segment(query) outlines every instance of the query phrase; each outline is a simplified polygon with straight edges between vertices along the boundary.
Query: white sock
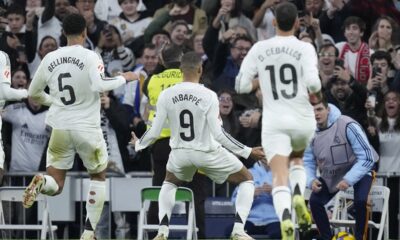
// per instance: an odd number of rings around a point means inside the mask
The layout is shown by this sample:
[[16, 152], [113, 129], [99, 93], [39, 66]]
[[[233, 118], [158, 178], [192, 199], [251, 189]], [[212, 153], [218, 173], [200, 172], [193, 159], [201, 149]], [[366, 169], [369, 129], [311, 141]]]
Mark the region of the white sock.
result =
[[[164, 181], [160, 191], [158, 203], [159, 205], [159, 217], [160, 227], [158, 233], [160, 234], [164, 234], [165, 237], [168, 237], [169, 231], [168, 227], [170, 220], [173, 208], [175, 204], [175, 199], [177, 188], [178, 187], [174, 184], [166, 181]], [[167, 217], [167, 219], [164, 218]]]
[[291, 204], [292, 200], [290, 188], [286, 186], [277, 186], [272, 189], [273, 202], [276, 213], [281, 223], [282, 221], [282, 216], [285, 209], [288, 209], [290, 213], [291, 211]]
[[[105, 199], [106, 185], [105, 181], [97, 181], [91, 180], [90, 182], [86, 205], [87, 214], [85, 226], [85, 231], [88, 230], [95, 230], [101, 214], [103, 209], [104, 201]], [[86, 226], [89, 224], [90, 222], [90, 226]], [[89, 228], [91, 227], [92, 229]]]
[[57, 183], [53, 177], [49, 175], [44, 175], [45, 181], [45, 182], [42, 187], [41, 186], [40, 192], [46, 195], [50, 195], [51, 196], [55, 194], [59, 189], [59, 187]]
[[253, 181], [245, 181], [241, 183], [240, 183], [238, 187], [238, 191], [236, 200], [235, 204], [237, 217], [239, 216], [242, 222], [235, 221], [232, 232], [232, 236], [235, 233], [244, 233], [244, 224], [245, 224], [251, 208], [253, 202], [255, 189]]
[[306, 180], [307, 176], [306, 175], [305, 168], [301, 165], [292, 165], [289, 170], [289, 179], [291, 187], [292, 193], [294, 193], [295, 186], [298, 185], [301, 193], [301, 195], [303, 195], [306, 187]]

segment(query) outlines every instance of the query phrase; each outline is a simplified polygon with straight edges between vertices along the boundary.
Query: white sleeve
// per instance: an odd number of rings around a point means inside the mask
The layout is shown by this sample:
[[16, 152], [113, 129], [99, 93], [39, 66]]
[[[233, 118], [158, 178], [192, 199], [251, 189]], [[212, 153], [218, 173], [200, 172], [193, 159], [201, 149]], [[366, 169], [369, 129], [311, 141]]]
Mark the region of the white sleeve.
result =
[[253, 87], [252, 85], [252, 81], [257, 74], [256, 53], [257, 44], [255, 44], [250, 50], [244, 59], [241, 65], [240, 70], [236, 78], [235, 83], [235, 89], [238, 94], [249, 93], [250, 93]]
[[43, 59], [37, 70], [33, 78], [29, 87], [28, 93], [34, 100], [43, 105], [50, 106], [52, 102], [52, 100], [51, 96], [44, 92], [45, 87], [47, 86], [47, 82], [46, 77], [44, 71], [44, 61]]
[[303, 64], [303, 73], [306, 77], [304, 78], [307, 83], [307, 87], [310, 93], [315, 93], [321, 90], [321, 81], [319, 77], [318, 62], [318, 58], [316, 52], [314, 48], [311, 44], [308, 44], [306, 45], [308, 49], [304, 52], [305, 54], [302, 62]]
[[210, 129], [211, 133], [215, 139], [223, 146], [232, 152], [236, 154], [245, 158], [249, 158], [252, 149], [244, 145], [235, 139], [223, 129], [220, 122], [218, 118], [219, 114], [219, 103], [216, 94], [213, 94], [211, 101], [212, 102], [210, 107], [206, 114], [207, 122]]
[[27, 97], [27, 90], [25, 89], [15, 89], [11, 88], [11, 79], [10, 62], [9, 57], [6, 53], [2, 52], [0, 52], [0, 99], [7, 100], [19, 100]]
[[[15, 110], [14, 109], [14, 104], [10, 104], [12, 105], [9, 105], [3, 109], [3, 112], [1, 116], [2, 119], [7, 122], [11, 122], [11, 123], [17, 119], [18, 119], [18, 117]], [[19, 104], [18, 102], [17, 104]]]
[[164, 106], [165, 99], [164, 101], [165, 92], [161, 92], [161, 93], [158, 99], [156, 107], [157, 110], [156, 115], [152, 123], [152, 126], [144, 133], [140, 139], [135, 145], [135, 151], [139, 151], [149, 146], [152, 142], [158, 138], [163, 128], [165, 122], [167, 118], [167, 110], [165, 104]]
[[94, 56], [94, 59], [90, 61], [89, 70], [89, 76], [91, 83], [91, 87], [92, 91], [96, 92], [100, 92], [109, 91], [119, 87], [120, 86], [126, 83], [126, 82], [125, 78], [121, 76], [117, 76], [112, 78], [105, 78], [104, 69], [104, 65], [102, 60], [101, 57], [93, 52], [92, 56], [88, 56], [90, 57]]

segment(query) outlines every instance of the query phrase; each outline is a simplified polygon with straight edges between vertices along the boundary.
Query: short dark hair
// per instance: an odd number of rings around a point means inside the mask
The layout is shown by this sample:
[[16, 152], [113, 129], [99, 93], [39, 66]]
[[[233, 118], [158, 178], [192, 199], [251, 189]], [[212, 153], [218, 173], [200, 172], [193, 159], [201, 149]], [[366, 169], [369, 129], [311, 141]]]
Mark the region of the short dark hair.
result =
[[182, 71], [187, 70], [195, 70], [200, 66], [202, 65], [202, 60], [200, 56], [196, 53], [193, 51], [189, 51], [182, 56], [181, 63], [180, 67]]
[[10, 5], [7, 10], [5, 15], [6, 17], [11, 14], [22, 15], [25, 19], [25, 12], [24, 7], [16, 3], [15, 3], [11, 5]]
[[240, 40], [244, 41], [249, 42], [252, 44], [253, 44], [253, 42], [251, 38], [247, 36], [243, 35], [241, 36], [240, 36], [234, 39], [231, 45], [232, 48], [236, 46], [236, 43]]
[[359, 17], [355, 16], [350, 16], [346, 18], [343, 24], [343, 30], [344, 30], [350, 26], [350, 25], [355, 24], [359, 27], [361, 32], [365, 32], [366, 26], [365, 22]]
[[339, 55], [339, 51], [338, 49], [334, 44], [330, 43], [327, 43], [323, 44], [320, 48], [319, 53], [323, 52], [321, 51], [323, 50], [331, 47], [334, 48], [335, 52], [335, 57], [338, 57]]
[[285, 31], [289, 31], [292, 29], [295, 22], [297, 18], [298, 13], [296, 5], [290, 2], [284, 2], [279, 4], [278, 4], [275, 11], [275, 15], [277, 23], [278, 26], [280, 30]]
[[161, 53], [161, 54], [165, 67], [169, 68], [169, 67], [171, 64], [172, 63], [180, 62], [183, 54], [182, 48], [181, 47], [174, 44], [170, 44], [170, 45], [165, 46]]
[[78, 35], [82, 33], [86, 28], [86, 22], [83, 16], [82, 15], [73, 13], [66, 16], [63, 21], [62, 26], [65, 35]]
[[380, 50], [379, 50], [375, 52], [371, 55], [370, 60], [371, 64], [373, 64], [375, 60], [382, 60], [382, 59], [386, 60], [389, 65], [391, 64], [391, 56], [388, 52]]
[[[120, 5], [126, 0], [118, 0], [118, 4]], [[140, 1], [138, 0], [134, 0], [138, 3]]]

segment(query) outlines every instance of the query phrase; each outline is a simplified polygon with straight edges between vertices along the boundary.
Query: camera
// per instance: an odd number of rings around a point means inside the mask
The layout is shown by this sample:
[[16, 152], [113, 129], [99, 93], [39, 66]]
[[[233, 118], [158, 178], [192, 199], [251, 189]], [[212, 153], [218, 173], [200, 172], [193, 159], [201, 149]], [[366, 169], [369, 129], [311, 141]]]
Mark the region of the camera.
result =
[[341, 59], [337, 58], [335, 61], [335, 66], [340, 66], [338, 67], [344, 68], [344, 61]]
[[378, 74], [379, 73], [383, 72], [382, 71], [382, 69], [380, 67], [376, 66], [374, 66], [372, 70], [372, 78], [376, 77]]

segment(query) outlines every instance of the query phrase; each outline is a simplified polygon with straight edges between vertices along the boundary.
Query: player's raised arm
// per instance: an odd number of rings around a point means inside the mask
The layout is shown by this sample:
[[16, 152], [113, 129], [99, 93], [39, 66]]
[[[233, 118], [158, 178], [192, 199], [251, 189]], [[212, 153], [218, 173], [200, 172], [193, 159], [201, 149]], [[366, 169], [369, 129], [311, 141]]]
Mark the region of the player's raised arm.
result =
[[250, 93], [250, 92], [256, 88], [256, 87], [253, 83], [254, 78], [257, 74], [256, 56], [256, 49], [257, 44], [255, 44], [250, 50], [247, 54], [242, 63], [238, 74], [235, 81], [235, 89], [238, 94]]
[[135, 144], [135, 151], [139, 151], [149, 146], [155, 140], [159, 137], [160, 134], [165, 122], [167, 118], [167, 110], [165, 105], [163, 104], [166, 102], [164, 92], [161, 92], [161, 93], [158, 99], [156, 107], [157, 110], [156, 115], [152, 123], [152, 125], [142, 136]]
[[49, 106], [52, 104], [52, 100], [51, 96], [44, 92], [44, 90], [47, 85], [46, 79], [45, 77], [43, 67], [44, 69], [44, 61], [43, 59], [37, 70], [30, 84], [28, 92], [28, 95], [32, 97], [34, 101], [35, 101], [43, 105]]
[[94, 58], [89, 67], [89, 75], [91, 82], [91, 87], [93, 91], [101, 92], [108, 91], [115, 89], [129, 81], [137, 80], [140, 77], [136, 73], [132, 72], [128, 72], [124, 73], [120, 76], [111, 77], [109, 78], [105, 77], [104, 69], [104, 65], [102, 60], [100, 56], [94, 53], [93, 54]]
[[11, 75], [10, 62], [9, 58], [7, 54], [3, 52], [0, 52], [0, 99], [13, 100], [19, 100], [23, 98], [26, 98], [28, 94], [26, 89], [17, 89], [11, 88]]

